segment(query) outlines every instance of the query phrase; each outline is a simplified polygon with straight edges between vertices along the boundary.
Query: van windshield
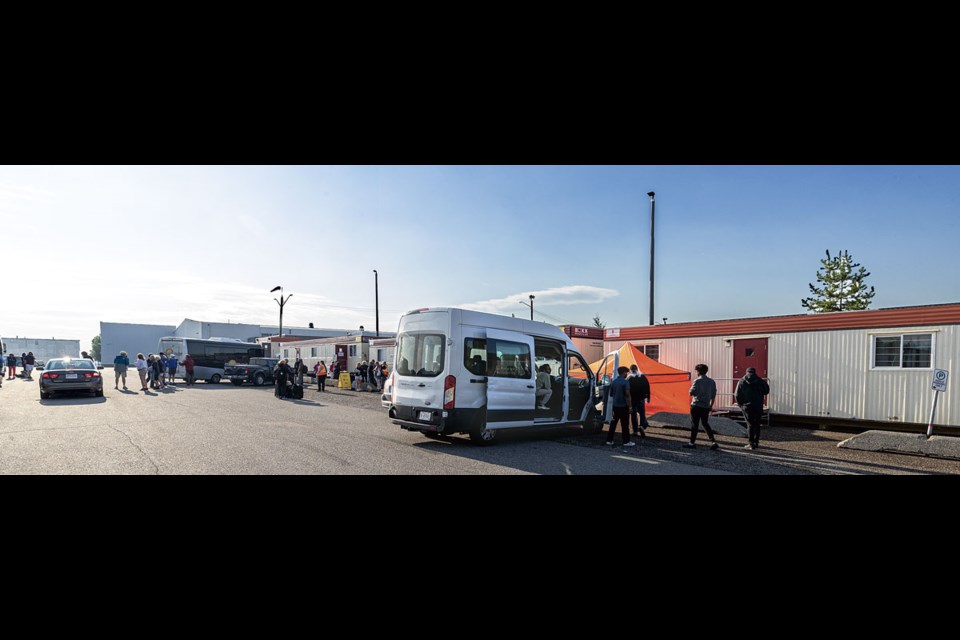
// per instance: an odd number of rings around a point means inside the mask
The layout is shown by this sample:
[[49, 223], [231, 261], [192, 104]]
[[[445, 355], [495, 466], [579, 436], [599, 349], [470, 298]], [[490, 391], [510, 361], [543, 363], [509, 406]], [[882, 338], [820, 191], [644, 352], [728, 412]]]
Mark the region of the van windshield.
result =
[[440, 334], [416, 333], [404, 333], [399, 335], [396, 359], [396, 372], [403, 376], [436, 377], [444, 370], [445, 362], [445, 337]]

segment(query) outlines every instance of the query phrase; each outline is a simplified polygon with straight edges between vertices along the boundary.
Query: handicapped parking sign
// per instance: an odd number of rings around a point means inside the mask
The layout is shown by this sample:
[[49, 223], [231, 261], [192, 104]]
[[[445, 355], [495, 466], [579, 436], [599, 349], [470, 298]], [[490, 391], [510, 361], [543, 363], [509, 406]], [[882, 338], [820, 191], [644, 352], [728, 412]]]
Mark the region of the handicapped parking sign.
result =
[[941, 369], [935, 369], [933, 374], [932, 389], [941, 392], [945, 392], [948, 378], [948, 371]]

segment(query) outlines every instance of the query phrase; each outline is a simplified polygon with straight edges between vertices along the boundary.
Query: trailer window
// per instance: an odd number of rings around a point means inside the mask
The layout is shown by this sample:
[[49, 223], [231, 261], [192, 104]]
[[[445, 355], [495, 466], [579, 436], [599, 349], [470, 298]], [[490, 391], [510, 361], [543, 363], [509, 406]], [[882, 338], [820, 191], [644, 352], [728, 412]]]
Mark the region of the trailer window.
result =
[[873, 335], [873, 368], [913, 368], [928, 369], [932, 367], [933, 357], [933, 334], [906, 334], [902, 335]]
[[439, 334], [401, 334], [398, 340], [396, 369], [398, 374], [406, 376], [431, 377], [437, 377], [445, 368], [444, 352], [445, 337]]

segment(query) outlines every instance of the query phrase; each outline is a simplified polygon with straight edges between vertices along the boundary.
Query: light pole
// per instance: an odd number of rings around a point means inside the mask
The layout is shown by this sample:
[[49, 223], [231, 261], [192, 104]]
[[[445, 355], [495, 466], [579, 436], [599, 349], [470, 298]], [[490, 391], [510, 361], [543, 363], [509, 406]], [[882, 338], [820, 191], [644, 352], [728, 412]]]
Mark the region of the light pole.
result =
[[652, 327], [655, 324], [654, 319], [654, 254], [655, 244], [654, 240], [655, 220], [655, 192], [651, 191], [646, 194], [650, 197], [651, 212], [650, 217], [651, 240], [650, 263], [650, 294], [649, 317], [649, 323]]
[[522, 301], [518, 301], [519, 303], [530, 307], [530, 319], [533, 320], [533, 307], [535, 295], [531, 294], [530, 293], [529, 298], [530, 302], [529, 303]]
[[376, 331], [376, 335], [379, 339], [379, 321], [378, 298], [378, 273], [376, 269], [374, 269], [373, 272], [375, 276], [375, 305]]
[[271, 289], [271, 292], [275, 292], [279, 290], [281, 293], [280, 300], [274, 299], [280, 307], [280, 312], [279, 337], [282, 338], [282, 326], [283, 308], [286, 303], [293, 294], [286, 295], [286, 299], [284, 299], [282, 286], [278, 286]]

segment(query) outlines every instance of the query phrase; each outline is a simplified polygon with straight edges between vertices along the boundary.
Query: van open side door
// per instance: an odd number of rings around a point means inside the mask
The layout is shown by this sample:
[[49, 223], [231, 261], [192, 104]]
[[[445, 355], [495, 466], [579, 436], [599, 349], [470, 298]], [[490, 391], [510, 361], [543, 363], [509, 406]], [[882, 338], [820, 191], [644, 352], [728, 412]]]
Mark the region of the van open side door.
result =
[[487, 338], [487, 374], [486, 378], [487, 408], [486, 416], [487, 428], [528, 425], [532, 425], [535, 417], [536, 407], [536, 382], [532, 368], [534, 346], [532, 337], [521, 333], [488, 328], [486, 332]]

